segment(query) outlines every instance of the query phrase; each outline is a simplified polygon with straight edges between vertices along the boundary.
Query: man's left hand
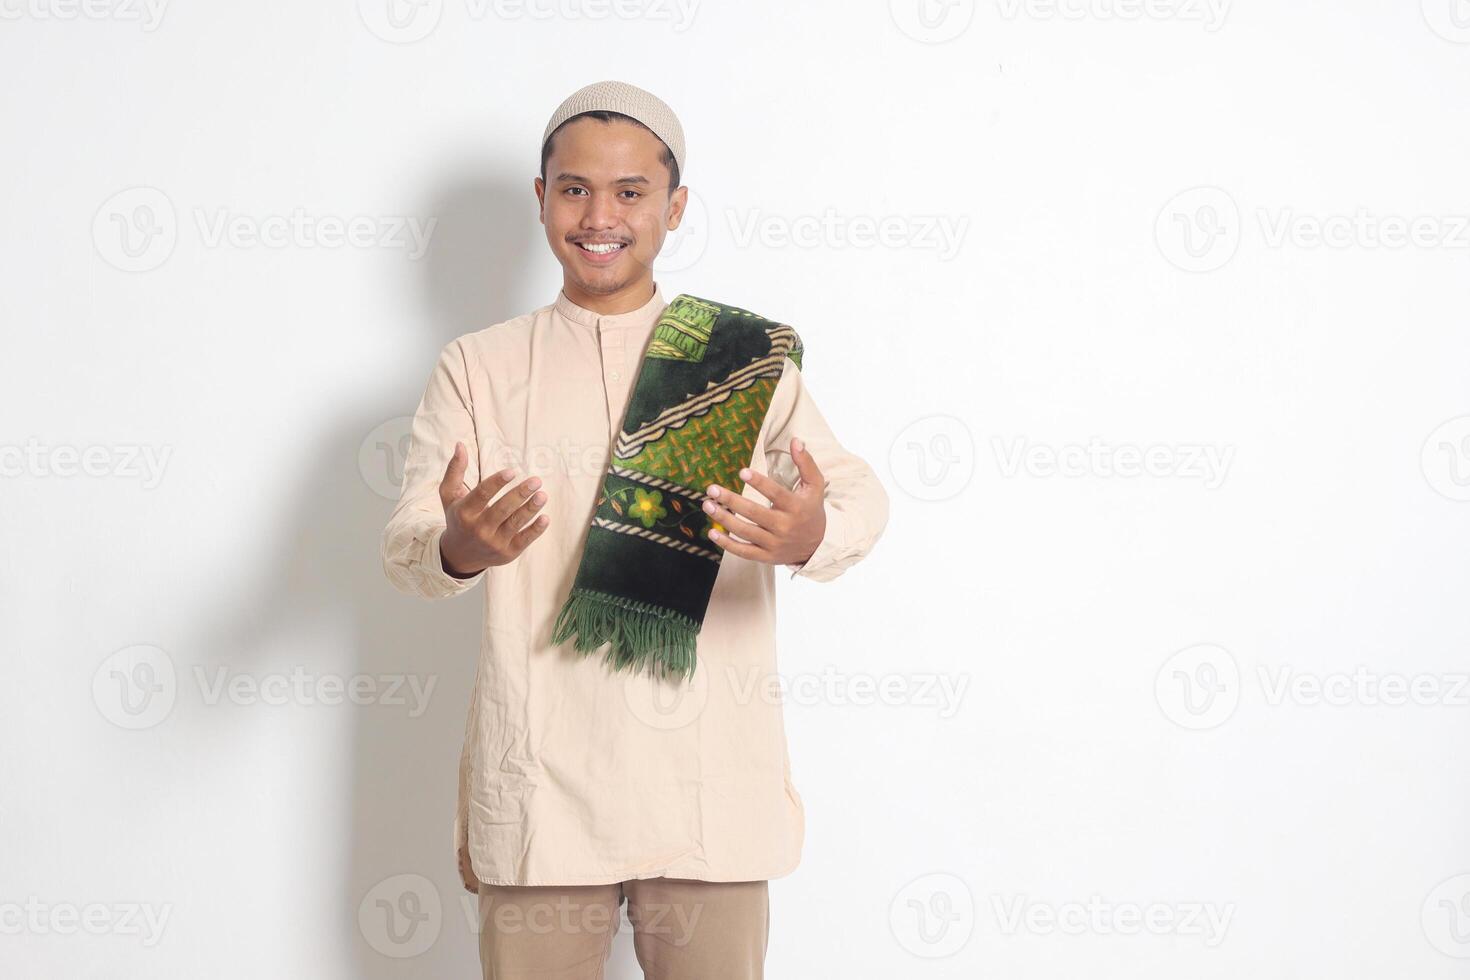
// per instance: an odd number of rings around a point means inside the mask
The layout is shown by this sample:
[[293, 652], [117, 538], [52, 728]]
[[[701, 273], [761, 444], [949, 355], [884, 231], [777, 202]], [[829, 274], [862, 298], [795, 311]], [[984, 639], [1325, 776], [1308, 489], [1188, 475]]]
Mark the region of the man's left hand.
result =
[[798, 438], [792, 438], [791, 455], [800, 477], [797, 487], [789, 490], [772, 478], [748, 468], [740, 470], [740, 477], [770, 501], [769, 505], [758, 503], [717, 484], [708, 486], [704, 509], [724, 530], [711, 528], [709, 539], [726, 551], [751, 560], [772, 564], [801, 564], [811, 557], [823, 539], [826, 528], [826, 517], [823, 505], [826, 483], [814, 459]]

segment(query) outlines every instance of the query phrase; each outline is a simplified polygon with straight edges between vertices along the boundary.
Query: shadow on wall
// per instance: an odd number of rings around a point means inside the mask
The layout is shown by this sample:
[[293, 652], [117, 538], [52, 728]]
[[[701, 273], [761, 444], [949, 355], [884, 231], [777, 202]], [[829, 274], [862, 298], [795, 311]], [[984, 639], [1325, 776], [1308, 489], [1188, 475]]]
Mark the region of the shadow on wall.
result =
[[[474, 898], [461, 887], [450, 843], [459, 758], [478, 653], [483, 599], [476, 590], [451, 600], [430, 602], [398, 594], [381, 570], [380, 537], [401, 481], [403, 446], [391, 433], [407, 434], [407, 426], [383, 425], [413, 413], [440, 348], [454, 338], [549, 303], [550, 297], [529, 294], [530, 269], [542, 255], [529, 177], [446, 180], [435, 198], [436, 225], [422, 268], [426, 316], [417, 328], [416, 348], [391, 377], [363, 378], [361, 402], [322, 422], [313, 469], [297, 488], [292, 518], [281, 530], [278, 565], [285, 574], [230, 602], [238, 610], [202, 647], [230, 667], [289, 671], [296, 662], [325, 671], [303, 654], [284, 664], [255, 665], [273, 645], [307, 649], [323, 623], [350, 623], [355, 657], [342, 668], [352, 677], [406, 676], [428, 694], [426, 710], [413, 716], [423, 698], [407, 683], [396, 693], [407, 705], [370, 704], [352, 709], [351, 801], [346, 825], [334, 824], [336, 808], [301, 812], [302, 831], [288, 847], [336, 837], [342, 845], [316, 863], [304, 854], [300, 875], [320, 875], [345, 866], [335, 902], [336, 935], [302, 939], [324, 957], [315, 966], [335, 974], [334, 949], [352, 957], [351, 975], [371, 980], [406, 977], [479, 977]], [[302, 931], [289, 898], [275, 907], [283, 922], [255, 924], [288, 935]], [[317, 773], [309, 785], [338, 786], [346, 774], [336, 770]], [[314, 753], [281, 762], [300, 765]], [[370, 433], [389, 433], [373, 445]]]

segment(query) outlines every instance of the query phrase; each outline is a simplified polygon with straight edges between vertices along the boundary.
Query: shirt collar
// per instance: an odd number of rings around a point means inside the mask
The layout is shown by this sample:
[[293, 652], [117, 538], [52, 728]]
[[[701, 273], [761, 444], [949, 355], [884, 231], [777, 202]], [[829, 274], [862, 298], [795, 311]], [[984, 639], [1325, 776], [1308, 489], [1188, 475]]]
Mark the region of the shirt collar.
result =
[[646, 303], [634, 310], [616, 314], [600, 314], [574, 303], [567, 297], [564, 289], [560, 290], [554, 305], [555, 310], [570, 321], [589, 327], [617, 327], [645, 325], [653, 320], [666, 306], [659, 284], [655, 281], [653, 295]]

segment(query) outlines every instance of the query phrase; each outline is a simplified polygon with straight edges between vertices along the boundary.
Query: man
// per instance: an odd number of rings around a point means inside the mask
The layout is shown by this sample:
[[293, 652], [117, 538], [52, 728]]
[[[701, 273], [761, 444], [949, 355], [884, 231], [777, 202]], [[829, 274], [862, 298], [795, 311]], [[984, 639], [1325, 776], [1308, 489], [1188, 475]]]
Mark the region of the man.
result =
[[[574, 92], [553, 115], [543, 138], [541, 174], [533, 184], [551, 251], [564, 270], [563, 287], [552, 305], [457, 339], [443, 347], [415, 416], [400, 499], [382, 536], [383, 567], [396, 589], [425, 599], [457, 595], [483, 581], [485, 622], [461, 765], [454, 842], [465, 887], [480, 896], [480, 953], [486, 977], [600, 978], [625, 897], [644, 976], [674, 980], [762, 977], [769, 919], [767, 881], [795, 870], [805, 833], [802, 801], [792, 782], [776, 681], [774, 568], [819, 582], [833, 579], [871, 550], [887, 523], [888, 498], [870, 466], [840, 446], [805, 388], [795, 350], [775, 354], [779, 372], [740, 486], [669, 487], [666, 502], [683, 514], [679, 494], [694, 502], [718, 570], [698, 632], [696, 666], [690, 678], [619, 670], [552, 637], [591, 535], [613, 449], [656, 326], [669, 307], [651, 269], [667, 233], [679, 227], [686, 205], [683, 131], [671, 108], [646, 91], [615, 81]], [[625, 575], [634, 580], [653, 566], [627, 561]]]

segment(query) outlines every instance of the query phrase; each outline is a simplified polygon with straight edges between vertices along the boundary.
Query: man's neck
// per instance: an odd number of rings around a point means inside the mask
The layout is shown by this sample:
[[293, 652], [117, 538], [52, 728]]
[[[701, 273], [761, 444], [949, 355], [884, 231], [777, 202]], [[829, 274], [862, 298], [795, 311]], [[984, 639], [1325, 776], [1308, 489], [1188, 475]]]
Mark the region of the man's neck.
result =
[[614, 315], [633, 311], [648, 303], [654, 295], [656, 286], [651, 276], [629, 285], [612, 293], [602, 294], [595, 294], [584, 291], [571, 282], [564, 280], [563, 290], [570, 302], [601, 315]]

